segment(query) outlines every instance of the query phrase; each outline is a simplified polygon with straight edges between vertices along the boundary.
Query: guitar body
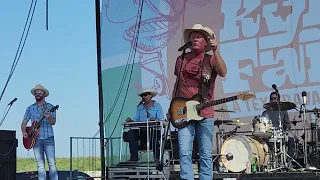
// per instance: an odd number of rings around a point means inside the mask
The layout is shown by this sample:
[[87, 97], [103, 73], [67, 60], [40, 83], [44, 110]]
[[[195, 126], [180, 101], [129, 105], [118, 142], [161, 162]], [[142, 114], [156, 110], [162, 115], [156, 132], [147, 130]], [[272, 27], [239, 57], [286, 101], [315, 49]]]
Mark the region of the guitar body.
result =
[[199, 112], [196, 107], [196, 105], [198, 105], [203, 102], [203, 98], [201, 94], [197, 94], [190, 98], [176, 97], [172, 99], [170, 104], [169, 111], [171, 115], [171, 119], [170, 120], [172, 124], [175, 128], [181, 128], [185, 127], [188, 123], [189, 121], [193, 120], [198, 121], [203, 119], [203, 117], [199, 116]]
[[[29, 149], [33, 148], [34, 145], [40, 133], [39, 130], [39, 128], [45, 118], [45, 116], [41, 116], [43, 117], [38, 121], [40, 122], [34, 121], [33, 121], [31, 126], [26, 127], [26, 132], [28, 135], [28, 137], [23, 137], [23, 144], [25, 148], [29, 150]], [[52, 112], [56, 111], [59, 107], [59, 105], [56, 105], [47, 112]]]
[[36, 121], [34, 121], [31, 126], [26, 127], [26, 132], [28, 135], [28, 137], [26, 138], [23, 137], [23, 144], [25, 148], [29, 150], [29, 149], [33, 148], [34, 145], [37, 138], [38, 138], [39, 134], [39, 129], [35, 128], [37, 126], [38, 122]]

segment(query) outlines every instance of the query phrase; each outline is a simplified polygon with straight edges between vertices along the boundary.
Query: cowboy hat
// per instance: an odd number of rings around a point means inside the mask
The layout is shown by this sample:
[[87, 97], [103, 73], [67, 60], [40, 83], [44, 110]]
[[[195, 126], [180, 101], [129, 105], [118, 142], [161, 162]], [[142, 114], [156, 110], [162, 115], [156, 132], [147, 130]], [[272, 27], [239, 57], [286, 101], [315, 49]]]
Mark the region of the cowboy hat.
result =
[[35, 91], [38, 90], [42, 90], [44, 92], [45, 96], [45, 97], [49, 96], [49, 91], [40, 84], [38, 84], [33, 88], [31, 90], [31, 94], [35, 95]]
[[152, 88], [144, 88], [146, 89], [142, 89], [140, 93], [137, 95], [141, 96], [141, 94], [146, 93], [150, 93], [152, 97], [154, 97], [158, 94], [156, 90]]
[[[207, 41], [208, 42], [210, 37], [210, 39], [215, 39], [215, 34], [211, 29], [200, 24], [195, 24], [192, 28], [188, 29], [185, 29], [184, 32], [184, 39], [185, 43], [189, 42], [191, 40], [189, 39], [190, 33], [195, 32], [195, 31], [200, 32], [204, 34]], [[209, 45], [208, 44], [205, 48], [206, 53], [207, 52], [211, 50], [211, 46]]]

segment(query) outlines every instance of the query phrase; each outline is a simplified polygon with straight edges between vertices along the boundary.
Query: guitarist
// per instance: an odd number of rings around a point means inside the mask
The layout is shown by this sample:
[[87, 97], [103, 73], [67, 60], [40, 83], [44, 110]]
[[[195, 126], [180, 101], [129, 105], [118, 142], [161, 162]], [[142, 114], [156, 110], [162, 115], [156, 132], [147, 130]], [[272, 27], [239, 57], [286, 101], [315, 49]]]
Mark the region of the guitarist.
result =
[[[215, 81], [218, 74], [221, 77], [225, 77], [227, 72], [226, 64], [220, 55], [217, 49], [217, 43], [214, 32], [209, 27], [204, 27], [200, 24], [196, 24], [190, 29], [185, 29], [184, 34], [184, 39], [185, 43], [192, 41], [191, 52], [185, 54], [184, 61], [180, 55], [176, 61], [174, 74], [178, 77], [176, 81], [173, 93], [173, 97], [179, 97], [190, 98], [194, 95], [200, 93], [206, 98], [206, 101], [210, 101], [214, 100], [214, 93]], [[201, 121], [195, 122], [191, 121], [187, 126], [178, 129], [179, 152], [180, 160], [180, 170], [181, 168], [180, 177], [182, 179], [194, 179], [194, 176], [192, 164], [192, 159], [193, 141], [196, 134], [197, 140], [198, 140], [199, 148], [200, 162], [199, 177], [201, 180], [205, 179], [207, 180], [213, 178], [212, 173], [213, 169], [212, 158], [212, 148], [214, 123], [213, 119], [214, 115], [214, 111], [212, 107], [201, 110], [200, 115], [205, 118]], [[206, 54], [210, 51], [212, 51], [213, 55]], [[170, 113], [168, 113], [168, 120], [170, 117]]]
[[44, 116], [46, 117], [38, 129], [40, 133], [37, 139], [33, 148], [35, 158], [37, 163], [39, 180], [46, 180], [46, 173], [45, 166], [44, 153], [45, 153], [48, 161], [50, 180], [58, 180], [58, 176], [56, 167], [55, 150], [55, 145], [53, 127], [52, 127], [56, 122], [56, 112], [48, 112], [51, 108], [55, 107], [51, 104], [46, 102], [45, 99], [49, 94], [49, 91], [41, 85], [39, 84], [34, 87], [36, 88], [31, 89], [31, 93], [35, 98], [36, 102], [28, 107], [26, 110], [21, 126], [22, 133], [25, 138], [29, 137], [26, 132], [26, 126], [30, 119], [31, 122], [38, 121]]

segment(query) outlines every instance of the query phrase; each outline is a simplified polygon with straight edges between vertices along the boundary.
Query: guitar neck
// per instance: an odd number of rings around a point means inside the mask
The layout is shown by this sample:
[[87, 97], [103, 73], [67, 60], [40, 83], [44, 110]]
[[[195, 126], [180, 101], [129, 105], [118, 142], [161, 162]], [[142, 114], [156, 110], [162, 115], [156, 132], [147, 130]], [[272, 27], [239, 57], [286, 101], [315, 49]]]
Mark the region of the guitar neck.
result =
[[196, 108], [199, 110], [209, 107], [225, 103], [239, 99], [238, 98], [237, 94], [236, 96], [233, 96], [229, 97], [216, 100], [208, 102], [203, 102], [205, 103], [198, 104]]
[[38, 129], [40, 126], [45, 117], [46, 116], [43, 116], [40, 121], [39, 121], [35, 127], [35, 129]]

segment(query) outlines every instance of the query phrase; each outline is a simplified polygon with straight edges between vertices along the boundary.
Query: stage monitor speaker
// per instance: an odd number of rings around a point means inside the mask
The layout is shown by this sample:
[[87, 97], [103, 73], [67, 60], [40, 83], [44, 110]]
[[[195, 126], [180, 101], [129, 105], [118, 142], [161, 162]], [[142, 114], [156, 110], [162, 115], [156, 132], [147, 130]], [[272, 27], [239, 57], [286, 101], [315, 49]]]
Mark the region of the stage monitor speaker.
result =
[[16, 153], [17, 155], [16, 150], [18, 146], [18, 141], [16, 138], [16, 131], [14, 131], [0, 130], [0, 179], [3, 180], [16, 180], [16, 166], [17, 162]]

